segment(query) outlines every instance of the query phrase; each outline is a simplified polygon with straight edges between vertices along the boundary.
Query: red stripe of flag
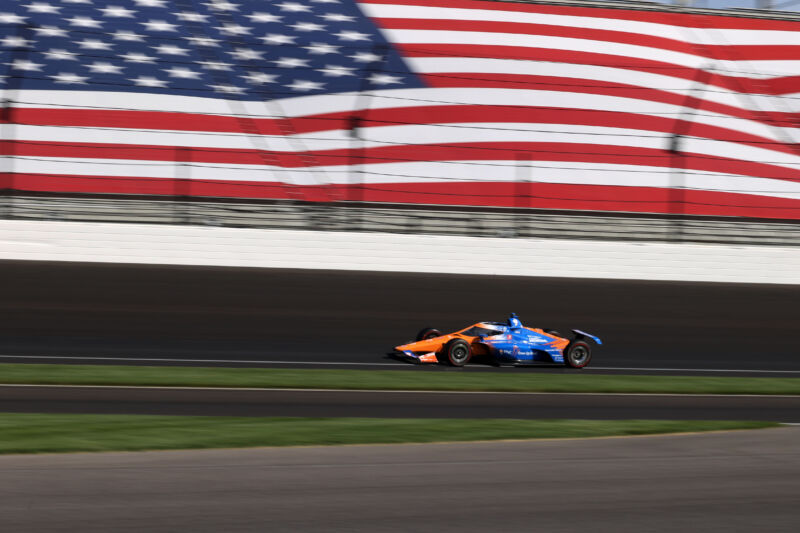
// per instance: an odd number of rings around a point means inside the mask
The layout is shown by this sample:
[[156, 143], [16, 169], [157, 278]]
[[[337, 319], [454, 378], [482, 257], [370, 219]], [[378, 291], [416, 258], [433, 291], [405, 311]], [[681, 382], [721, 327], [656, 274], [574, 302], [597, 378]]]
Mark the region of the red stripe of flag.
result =
[[610, 19], [671, 25], [679, 27], [705, 29], [738, 29], [772, 31], [798, 31], [800, 22], [737, 16], [707, 15], [669, 11], [667, 7], [656, 6], [649, 8], [628, 5], [619, 8], [563, 6], [540, 4], [528, 4], [516, 2], [510, 2], [471, 0], [364, 0], [361, 4], [402, 5], [511, 12], [536, 13], [555, 15]]
[[[667, 168], [677, 166], [690, 171], [721, 173], [800, 182], [800, 172], [794, 169], [768, 164], [702, 154], [682, 153], [678, 156], [664, 149], [657, 149], [597, 144], [545, 142], [496, 142], [402, 145], [352, 149], [325, 150], [305, 152], [277, 152], [260, 150], [201, 148], [108, 144], [17, 142], [11, 144], [16, 157], [71, 159], [75, 158], [131, 160], [136, 161], [177, 161], [208, 164], [273, 165], [282, 168], [312, 168], [322, 166], [346, 166], [354, 164], [466, 161], [482, 162], [501, 161], [515, 161], [521, 153], [530, 154], [534, 163], [542, 161], [644, 166]], [[458, 178], [452, 178], [454, 183], [462, 183]], [[547, 168], [541, 168], [539, 172], [547, 172]]]

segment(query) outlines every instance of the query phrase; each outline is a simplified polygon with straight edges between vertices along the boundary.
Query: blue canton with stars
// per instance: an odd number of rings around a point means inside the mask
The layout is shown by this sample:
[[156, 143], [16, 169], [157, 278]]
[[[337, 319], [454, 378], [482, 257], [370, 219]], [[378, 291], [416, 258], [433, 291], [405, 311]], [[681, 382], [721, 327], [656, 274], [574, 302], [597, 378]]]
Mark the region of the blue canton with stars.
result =
[[249, 100], [263, 100], [320, 94], [383, 89], [422, 87], [423, 83], [407, 66], [370, 20], [350, 0], [113, 0], [109, 2], [88, 0], [8, 0], [0, 5], [0, 90], [31, 89], [153, 93]]

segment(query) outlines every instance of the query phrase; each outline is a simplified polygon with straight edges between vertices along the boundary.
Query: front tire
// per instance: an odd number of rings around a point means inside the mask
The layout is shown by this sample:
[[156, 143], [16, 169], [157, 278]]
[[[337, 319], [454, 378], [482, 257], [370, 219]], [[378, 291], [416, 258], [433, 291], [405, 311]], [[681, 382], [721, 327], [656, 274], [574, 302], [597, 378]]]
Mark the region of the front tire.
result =
[[441, 336], [442, 334], [440, 331], [434, 328], [426, 327], [419, 332], [416, 337], [416, 342], [433, 338]]
[[452, 366], [461, 367], [465, 365], [471, 358], [471, 348], [469, 343], [462, 339], [453, 339], [445, 345], [440, 360]]
[[587, 342], [580, 340], [573, 340], [568, 346], [564, 354], [564, 364], [572, 368], [583, 368], [587, 366], [591, 360], [591, 347]]

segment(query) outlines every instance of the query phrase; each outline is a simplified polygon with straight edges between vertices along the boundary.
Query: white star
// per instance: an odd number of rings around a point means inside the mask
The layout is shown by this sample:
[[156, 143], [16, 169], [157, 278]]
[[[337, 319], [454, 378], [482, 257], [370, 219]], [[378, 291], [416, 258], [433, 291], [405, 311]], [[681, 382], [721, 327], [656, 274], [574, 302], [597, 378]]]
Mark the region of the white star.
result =
[[323, 3], [336, 4], [340, 3], [339, 0], [311, 0], [312, 2], [319, 3]]
[[39, 71], [44, 64], [38, 64], [26, 59], [15, 59], [10, 65], [12, 69], [18, 70]]
[[61, 7], [54, 6], [50, 4], [37, 2], [35, 2], [26, 5], [29, 11], [36, 13], [57, 13], [60, 11]]
[[176, 14], [176, 16], [179, 20], [191, 22], [207, 22], [208, 15], [204, 15], [194, 12], [181, 12]]
[[274, 83], [278, 76], [276, 75], [269, 74], [257, 72], [249, 72], [248, 75], [242, 77], [252, 84]]
[[62, 49], [52, 49], [44, 53], [46, 58], [52, 60], [72, 60], [77, 61], [76, 53]]
[[124, 55], [120, 56], [123, 60], [135, 63], [154, 63], [156, 58], [140, 53], [129, 53]]
[[67, 37], [68, 33], [67, 31], [57, 27], [51, 26], [44, 26], [40, 27], [35, 27], [33, 28], [37, 35], [48, 37]]
[[259, 52], [251, 49], [238, 48], [231, 52], [230, 51], [230, 55], [234, 57], [235, 59], [243, 61], [252, 60], [258, 60], [262, 59], [263, 52]]
[[188, 50], [174, 45], [158, 45], [160, 46], [153, 47], [157, 53], [167, 55], [187, 55]]
[[112, 45], [96, 39], [85, 39], [77, 43], [81, 48], [92, 50], [108, 50], [112, 48]]
[[63, 3], [84, 4], [91, 4], [93, 0], [62, 0]]
[[13, 13], [0, 13], [0, 23], [7, 24], [22, 24], [26, 21], [26, 17], [22, 17]]
[[100, 9], [106, 17], [125, 18], [133, 18], [135, 11], [124, 8], [126, 7], [116, 6], [108, 6], [108, 7]]
[[359, 52], [349, 57], [357, 62], [368, 63], [380, 61], [382, 58], [382, 56], [373, 53], [363, 52]]
[[375, 73], [370, 76], [369, 79], [370, 82], [377, 85], [384, 85], [397, 83], [401, 83], [402, 78], [398, 76], [393, 76], [385, 74], [381, 74]]
[[323, 25], [310, 22], [299, 22], [291, 26], [297, 31], [323, 31], [326, 27]]
[[294, 44], [295, 37], [287, 35], [275, 34], [268, 34], [260, 38], [266, 44], [277, 44], [275, 45], [284, 44]]
[[70, 19], [66, 19], [71, 25], [80, 27], [93, 28], [101, 28], [103, 23], [92, 18], [88, 17], [77, 16]]
[[248, 18], [250, 18], [251, 22], [267, 23], [272, 22], [280, 22], [282, 17], [268, 13], [259, 12], [255, 12], [250, 15], [244, 15]]
[[198, 79], [200, 76], [200, 74], [187, 68], [179, 67], [175, 67], [163, 70], [171, 77], [181, 78], [188, 79]]
[[87, 66], [90, 71], [94, 73], [109, 74], [120, 74], [124, 68], [107, 62], [95, 62]]
[[130, 80], [137, 86], [152, 87], [165, 87], [167, 83], [166, 81], [159, 80], [155, 78], [147, 76], [139, 76], [138, 78]]
[[236, 24], [223, 24], [223, 26], [217, 28], [222, 34], [229, 35], [244, 35], [249, 34], [253, 27], [246, 27]]
[[325, 43], [312, 42], [310, 45], [303, 47], [311, 54], [324, 54], [337, 53], [340, 46], [336, 46]]
[[292, 84], [287, 85], [286, 87], [294, 90], [301, 91], [319, 90], [323, 88], [324, 84], [318, 82], [303, 80], [294, 80]]
[[213, 0], [212, 2], [204, 4], [205, 5], [212, 9], [220, 11], [237, 11], [240, 4], [234, 4], [225, 0]]
[[231, 70], [231, 64], [229, 63], [209, 61], [202, 61], [197, 63], [209, 70], [227, 71]]
[[327, 13], [323, 15], [318, 15], [327, 21], [340, 22], [353, 22], [355, 19], [355, 17], [342, 14], [334, 13]]
[[163, 20], [150, 20], [141, 24], [145, 26], [147, 30], [152, 31], [178, 31], [175, 29], [176, 25], [167, 22]]
[[311, 7], [295, 2], [284, 2], [281, 4], [275, 4], [279, 7], [284, 11], [295, 12], [307, 12], [311, 10]]
[[122, 30], [118, 30], [111, 36], [115, 39], [125, 41], [142, 41], [144, 40], [142, 35], [129, 31]]
[[324, 69], [317, 69], [317, 71], [322, 73], [326, 76], [340, 77], [342, 76], [355, 75], [353, 71], [356, 69], [347, 67], [331, 65], [326, 65]]
[[166, 0], [133, 0], [138, 5], [148, 7], [166, 7]]
[[59, 73], [58, 75], [54, 75], [49, 76], [57, 83], [72, 84], [85, 84], [88, 77], [80, 76], [76, 74], [72, 73]]
[[207, 37], [189, 37], [186, 39], [192, 43], [192, 44], [196, 46], [216, 47], [220, 46], [218, 45], [219, 40]]
[[231, 85], [210, 85], [215, 91], [224, 93], [229, 94], [241, 94], [245, 92], [243, 88]]
[[27, 47], [31, 42], [22, 37], [13, 35], [9, 35], [0, 41], [0, 45], [5, 47], [20, 48]]
[[275, 63], [278, 67], [285, 68], [290, 68], [307, 67], [308, 60], [297, 58], [289, 58], [285, 57], [271, 62]]
[[356, 31], [343, 31], [334, 35], [340, 38], [338, 39], [349, 41], [370, 40], [371, 36], [370, 34], [361, 33]]

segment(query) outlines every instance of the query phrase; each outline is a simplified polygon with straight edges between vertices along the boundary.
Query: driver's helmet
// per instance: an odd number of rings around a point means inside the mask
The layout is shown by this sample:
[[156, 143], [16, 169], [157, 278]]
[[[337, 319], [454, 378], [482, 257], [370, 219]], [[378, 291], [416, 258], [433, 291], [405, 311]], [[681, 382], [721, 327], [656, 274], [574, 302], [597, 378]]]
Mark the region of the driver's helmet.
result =
[[509, 328], [513, 329], [517, 329], [522, 327], [522, 323], [521, 322], [515, 313], [511, 313], [511, 314], [508, 319], [507, 324]]

